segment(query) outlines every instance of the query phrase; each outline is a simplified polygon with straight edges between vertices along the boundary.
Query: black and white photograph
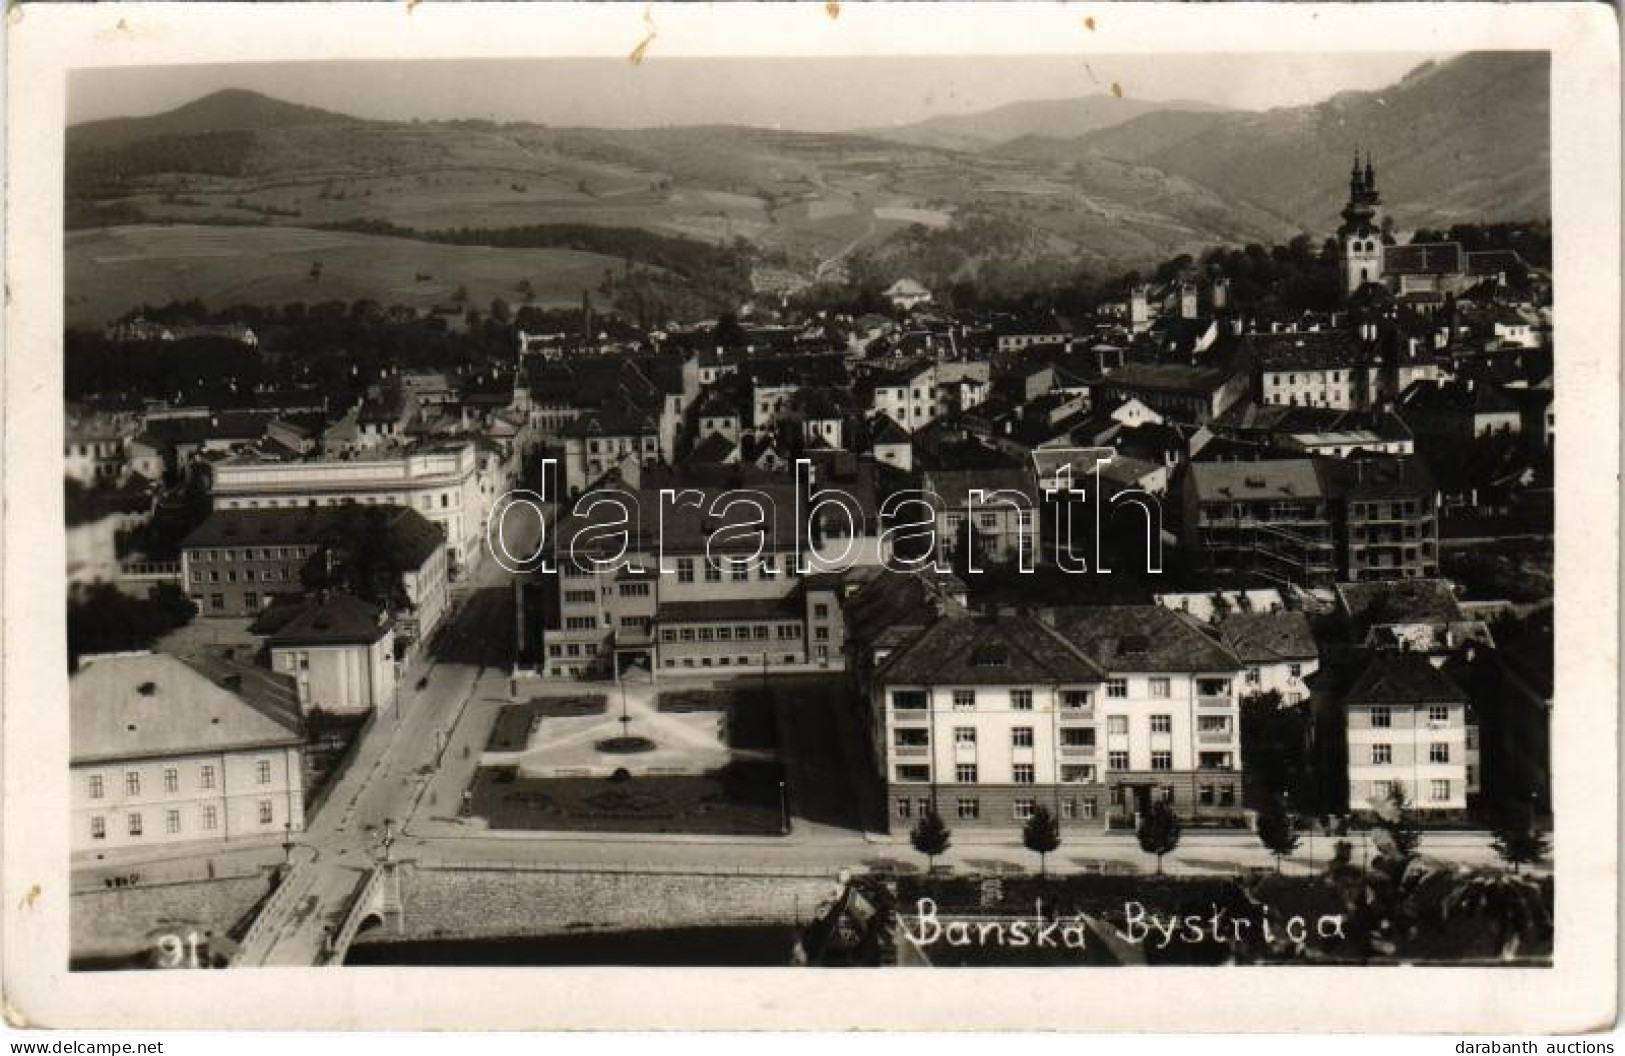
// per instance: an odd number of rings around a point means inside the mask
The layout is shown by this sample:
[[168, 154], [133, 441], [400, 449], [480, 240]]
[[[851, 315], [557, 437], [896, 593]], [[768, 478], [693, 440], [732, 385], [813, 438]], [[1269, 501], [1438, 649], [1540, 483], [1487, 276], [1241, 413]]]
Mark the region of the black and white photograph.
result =
[[[1613, 830], [1617, 672], [1617, 255], [1575, 262], [1553, 170], [1592, 165], [1617, 178], [1617, 120], [1594, 162], [1553, 146], [1561, 46], [1433, 31], [1355, 47], [1307, 29], [1290, 49], [1236, 25], [1208, 51], [1111, 37], [1116, 5], [1052, 8], [1078, 38], [1067, 52], [958, 38], [955, 52], [684, 54], [665, 5], [612, 11], [625, 48], [490, 53], [233, 56], [217, 45], [188, 61], [122, 60], [118, 34], [144, 32], [113, 7], [94, 22], [108, 62], [62, 62], [53, 218], [61, 271], [34, 378], [10, 373], [7, 398], [61, 406], [60, 524], [54, 432], [34, 432], [28, 493], [11, 473], [6, 504], [62, 540], [28, 560], [55, 589], [30, 622], [42, 687], [26, 718], [63, 728], [37, 751], [57, 791], [28, 815], [65, 857], [62, 980], [258, 979], [257, 968], [363, 970], [658, 968], [639, 988], [678, 986], [697, 969], [747, 969], [791, 993], [914, 969], [1016, 969], [1063, 986], [1067, 969], [1140, 968], [1134, 987], [1262, 968], [1273, 985], [1402, 986], [1400, 969], [1490, 970], [1533, 987], [1583, 963], [1559, 925], [1578, 853], [1611, 889], [1615, 844], [1558, 807]], [[806, 4], [759, 11], [822, 33], [860, 35], [867, 5]], [[1438, 1015], [1481, 1016], [1493, 978], [1439, 999]], [[1560, 751], [1560, 723], [1599, 735], [1591, 767]], [[1588, 621], [1601, 640], [1588, 663], [1570, 658]], [[1596, 221], [1617, 242], [1617, 202]]]

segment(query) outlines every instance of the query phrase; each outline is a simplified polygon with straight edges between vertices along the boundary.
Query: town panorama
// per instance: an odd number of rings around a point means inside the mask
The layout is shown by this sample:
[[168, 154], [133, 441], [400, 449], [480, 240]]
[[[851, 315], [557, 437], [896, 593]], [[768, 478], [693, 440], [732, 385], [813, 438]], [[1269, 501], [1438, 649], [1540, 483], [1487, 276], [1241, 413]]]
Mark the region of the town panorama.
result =
[[175, 105], [83, 120], [67, 128], [64, 363], [73, 967], [84, 970], [341, 965], [913, 966], [1551, 964], [1554, 345], [1546, 55], [1475, 52], [1421, 63], [1388, 85], [1272, 109], [1094, 95], [838, 132], [730, 124], [597, 128], [518, 120], [357, 116], [227, 84]]

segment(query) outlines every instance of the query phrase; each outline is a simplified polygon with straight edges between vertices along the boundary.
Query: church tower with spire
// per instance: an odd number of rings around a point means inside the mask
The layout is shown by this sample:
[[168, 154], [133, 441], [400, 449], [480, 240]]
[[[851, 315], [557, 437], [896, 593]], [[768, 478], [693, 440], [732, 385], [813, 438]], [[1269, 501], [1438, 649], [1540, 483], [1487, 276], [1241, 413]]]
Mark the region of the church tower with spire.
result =
[[1381, 203], [1376, 187], [1374, 169], [1368, 153], [1363, 171], [1356, 151], [1350, 177], [1350, 197], [1342, 212], [1343, 223], [1337, 231], [1340, 251], [1345, 296], [1352, 294], [1367, 282], [1381, 282], [1383, 263], [1383, 238], [1378, 217], [1378, 207]]

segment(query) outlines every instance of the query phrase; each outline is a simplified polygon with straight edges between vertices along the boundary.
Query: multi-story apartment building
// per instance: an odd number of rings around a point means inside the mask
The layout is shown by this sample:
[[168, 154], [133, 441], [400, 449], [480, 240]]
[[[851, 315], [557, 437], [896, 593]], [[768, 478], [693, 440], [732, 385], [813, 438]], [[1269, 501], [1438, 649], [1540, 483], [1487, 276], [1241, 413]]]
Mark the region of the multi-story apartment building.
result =
[[1105, 674], [1100, 700], [1104, 778], [1108, 786], [1112, 821], [1127, 826], [1155, 800], [1167, 801], [1188, 821], [1234, 820], [1241, 816], [1242, 775], [1239, 711], [1244, 665], [1233, 651], [1189, 617], [1157, 605], [1062, 608], [1051, 611], [1045, 618]]
[[1043, 803], [1065, 827], [1102, 826], [1107, 806], [1103, 739], [1097, 704], [1104, 675], [1080, 650], [1046, 623], [1028, 614], [992, 617], [944, 616], [889, 654], [874, 673], [870, 686], [871, 735], [877, 760], [882, 760], [889, 820], [893, 830], [905, 830], [933, 804], [950, 826], [1019, 827]]
[[1251, 575], [1279, 584], [1326, 589], [1339, 580], [1422, 578], [1438, 574], [1437, 490], [1422, 461], [1406, 456], [1356, 456], [1346, 459], [1284, 459], [1235, 462], [1194, 462], [1182, 491], [1182, 534], [1185, 545], [1199, 552], [1206, 567], [1216, 573]]
[[1222, 368], [1171, 363], [1129, 362], [1108, 372], [1090, 391], [1095, 406], [1115, 406], [1128, 399], [1137, 399], [1172, 421], [1204, 426], [1248, 393], [1249, 382], [1245, 373]]
[[1396, 785], [1402, 785], [1415, 809], [1431, 812], [1460, 812], [1466, 810], [1469, 795], [1477, 795], [1479, 780], [1477, 722], [1466, 693], [1443, 671], [1418, 654], [1384, 650], [1371, 653], [1342, 696], [1346, 724], [1348, 808], [1356, 812], [1368, 811], [1387, 797]]
[[950, 824], [1018, 826], [1038, 803], [1047, 805], [1063, 823], [1128, 826], [1154, 801], [1168, 801], [1186, 819], [1216, 821], [1241, 817], [1238, 687], [1242, 666], [1233, 653], [1188, 618], [1156, 606], [1058, 608], [1033, 615], [945, 616], [884, 654], [869, 681], [871, 735], [886, 785], [891, 822], [904, 828], [932, 801]]
[[[848, 537], [844, 518], [831, 508], [798, 507], [795, 488], [774, 484], [728, 492], [717, 488], [645, 489], [617, 493], [631, 517], [620, 536], [621, 509], [579, 502], [554, 530], [555, 573], [542, 576], [542, 672], [552, 677], [594, 677], [636, 667], [664, 674], [715, 668], [777, 668], [806, 665], [839, 669], [843, 662], [844, 636], [837, 581], [819, 570], [847, 563], [874, 563], [880, 558], [873, 510], [856, 510], [860, 537]], [[755, 501], [768, 518], [761, 553], [756, 554], [758, 540], [742, 522], [754, 522], [753, 509], [716, 507], [723, 495]], [[798, 513], [811, 516], [814, 529], [798, 552], [795, 519]], [[587, 559], [612, 560], [622, 557], [614, 566], [597, 569]], [[798, 560], [811, 553], [823, 561], [804, 565]], [[604, 530], [613, 521], [617, 535]]]
[[246, 673], [224, 662], [142, 653], [83, 658], [70, 684], [70, 848], [78, 853], [125, 847], [284, 834], [303, 830], [302, 730], [290, 682], [262, 672]]
[[478, 450], [473, 442], [459, 441], [433, 444], [355, 458], [270, 461], [255, 457], [242, 457], [215, 465], [213, 493], [215, 510], [265, 509], [347, 504], [394, 505], [408, 507], [445, 529], [447, 559], [452, 570], [477, 567], [482, 558], [486, 511], [479, 474]]
[[1193, 462], [1183, 488], [1182, 533], [1184, 542], [1205, 568], [1218, 575], [1249, 574], [1275, 583], [1324, 588], [1336, 581], [1338, 569], [1333, 510], [1312, 460], [1306, 458], [1250, 462]]

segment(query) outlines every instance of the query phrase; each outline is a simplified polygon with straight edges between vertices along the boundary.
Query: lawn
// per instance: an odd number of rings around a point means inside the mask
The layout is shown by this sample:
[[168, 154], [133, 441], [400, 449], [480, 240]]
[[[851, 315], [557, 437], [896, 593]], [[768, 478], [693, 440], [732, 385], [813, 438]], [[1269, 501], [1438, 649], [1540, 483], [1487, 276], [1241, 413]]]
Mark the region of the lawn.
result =
[[635, 777], [623, 779], [571, 778], [534, 779], [517, 777], [512, 768], [481, 767], [470, 785], [470, 813], [485, 818], [492, 829], [741, 835], [781, 835], [779, 788], [782, 770], [776, 762], [734, 761], [719, 773], [696, 777]]
[[525, 703], [505, 706], [499, 711], [486, 745], [486, 752], [516, 752], [525, 749], [535, 722], [549, 717], [572, 717], [604, 714], [606, 710], [606, 698], [600, 694], [542, 698], [535, 698]]

